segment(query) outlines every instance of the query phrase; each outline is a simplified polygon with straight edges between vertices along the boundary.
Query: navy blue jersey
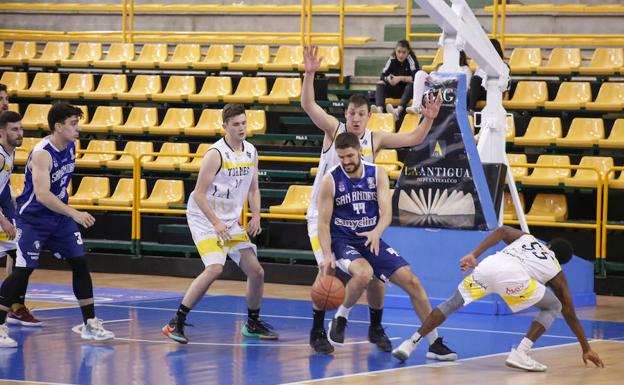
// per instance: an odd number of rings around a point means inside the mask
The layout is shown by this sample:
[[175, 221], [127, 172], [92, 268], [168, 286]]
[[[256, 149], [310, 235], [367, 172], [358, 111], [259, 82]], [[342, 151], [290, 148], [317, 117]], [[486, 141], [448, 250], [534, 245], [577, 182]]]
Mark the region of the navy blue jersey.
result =
[[366, 162], [362, 162], [363, 168], [363, 175], [359, 178], [351, 179], [342, 168], [340, 165], [332, 169], [330, 172], [334, 182], [334, 204], [330, 227], [331, 238], [347, 238], [351, 239], [357, 237], [356, 233], [366, 232], [374, 229], [377, 224], [379, 217], [379, 207], [377, 199], [377, 166]]
[[46, 220], [58, 221], [63, 215], [55, 212], [49, 209], [37, 201], [34, 191], [32, 176], [32, 172], [29, 167], [33, 154], [38, 151], [46, 151], [50, 154], [52, 161], [50, 172], [50, 192], [56, 196], [67, 205], [68, 199], [67, 188], [71, 180], [75, 165], [75, 144], [71, 141], [66, 148], [60, 151], [54, 147], [50, 141], [51, 137], [49, 135], [36, 145], [29, 155], [25, 172], [25, 183], [23, 192], [17, 199], [17, 214], [23, 222], [36, 222], [43, 226], [47, 226]]

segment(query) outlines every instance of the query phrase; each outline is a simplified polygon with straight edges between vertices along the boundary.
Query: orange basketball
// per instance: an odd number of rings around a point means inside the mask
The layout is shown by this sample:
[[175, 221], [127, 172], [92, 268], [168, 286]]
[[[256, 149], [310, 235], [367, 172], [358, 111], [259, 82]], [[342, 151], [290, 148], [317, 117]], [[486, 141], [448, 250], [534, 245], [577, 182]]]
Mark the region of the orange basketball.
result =
[[345, 288], [342, 282], [334, 276], [329, 275], [325, 275], [318, 278], [313, 284], [311, 292], [311, 298], [316, 308], [323, 310], [331, 310], [336, 309], [343, 303], [345, 295]]

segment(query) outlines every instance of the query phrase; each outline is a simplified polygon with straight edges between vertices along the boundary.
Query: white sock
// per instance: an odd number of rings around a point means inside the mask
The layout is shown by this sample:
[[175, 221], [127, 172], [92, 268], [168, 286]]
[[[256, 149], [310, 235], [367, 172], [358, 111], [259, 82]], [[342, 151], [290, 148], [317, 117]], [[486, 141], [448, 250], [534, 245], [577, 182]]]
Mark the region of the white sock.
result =
[[347, 319], [348, 319], [349, 311], [350, 313], [351, 308], [347, 308], [341, 305], [338, 309], [336, 313], [335, 317], [343, 317]]
[[414, 344], [414, 346], [417, 346], [420, 342], [422, 340], [422, 336], [417, 332], [416, 332], [411, 336], [411, 340]]
[[525, 337], [524, 337], [518, 346], [516, 350], [521, 352], [524, 353], [528, 353], [530, 349], [531, 349], [533, 345], [533, 341]]
[[427, 333], [427, 338], [429, 342], [429, 345], [433, 344], [438, 338], [439, 337], [437, 331], [437, 329], [433, 329], [428, 335]]

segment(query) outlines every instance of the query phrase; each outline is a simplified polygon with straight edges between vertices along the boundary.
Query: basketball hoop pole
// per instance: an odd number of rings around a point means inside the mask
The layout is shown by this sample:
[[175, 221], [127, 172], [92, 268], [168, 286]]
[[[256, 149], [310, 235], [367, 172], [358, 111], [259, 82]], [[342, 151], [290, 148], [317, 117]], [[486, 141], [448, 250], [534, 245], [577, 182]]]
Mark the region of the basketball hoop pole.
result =
[[[479, 66], [478, 74], [483, 80], [483, 86], [487, 91], [486, 105], [482, 112], [481, 128], [479, 142], [477, 148], [482, 162], [502, 163], [507, 166], [506, 178], [521, 227], [523, 231], [528, 232], [528, 227], [520, 204], [519, 197], [507, 159], [505, 149], [506, 112], [502, 104], [502, 94], [507, 88], [509, 77], [509, 69], [490, 42], [488, 37], [465, 0], [452, 0], [452, 7], [448, 6], [445, 2], [437, 0], [415, 0], [423, 11], [442, 28], [443, 32], [440, 38], [439, 45], [444, 48], [444, 59], [440, 72], [460, 72], [459, 63], [459, 51], [464, 50]], [[502, 224], [503, 216], [499, 214], [499, 224]], [[504, 211], [502, 203], [500, 214]]]

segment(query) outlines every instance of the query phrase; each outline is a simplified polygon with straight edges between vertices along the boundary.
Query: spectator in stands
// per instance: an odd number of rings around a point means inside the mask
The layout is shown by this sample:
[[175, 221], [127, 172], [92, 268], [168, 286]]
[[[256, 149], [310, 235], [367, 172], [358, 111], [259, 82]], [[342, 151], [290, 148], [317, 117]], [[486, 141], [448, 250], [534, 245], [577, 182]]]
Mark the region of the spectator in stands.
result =
[[472, 72], [468, 63], [467, 55], [466, 55], [465, 51], [461, 50], [460, 53], [459, 64], [462, 71], [466, 76], [466, 84], [470, 89], [470, 83], [472, 76]]
[[[477, 75], [473, 75], [467, 84], [469, 85], [468, 90], [468, 110], [470, 114], [476, 110], [476, 105], [479, 100], [486, 100], [486, 91], [482, 84], [483, 79]], [[490, 39], [490, 41], [500, 57], [504, 60], [504, 53], [501, 46], [499, 41], [496, 39]]]
[[386, 98], [400, 98], [400, 104], [396, 109], [390, 104], [386, 104], [386, 112], [394, 114], [395, 121], [399, 120], [405, 110], [413, 92], [413, 85], [414, 77], [420, 67], [416, 57], [411, 49], [408, 40], [399, 40], [394, 50], [388, 59], [384, 67], [376, 87], [375, 100], [375, 105], [371, 107], [371, 112], [383, 112], [383, 108]]

